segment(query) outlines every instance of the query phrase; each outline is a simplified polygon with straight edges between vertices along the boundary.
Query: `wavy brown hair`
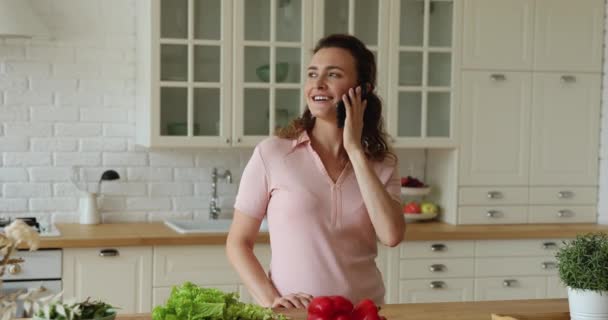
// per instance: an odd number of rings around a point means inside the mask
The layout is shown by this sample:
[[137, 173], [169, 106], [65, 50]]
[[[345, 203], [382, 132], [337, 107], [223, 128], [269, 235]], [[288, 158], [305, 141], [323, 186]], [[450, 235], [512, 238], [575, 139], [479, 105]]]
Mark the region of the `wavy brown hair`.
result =
[[[361, 142], [364, 152], [369, 159], [381, 161], [388, 155], [395, 155], [390, 151], [387, 141], [387, 134], [384, 129], [382, 114], [382, 102], [374, 90], [376, 85], [376, 75], [377, 69], [374, 55], [359, 39], [353, 36], [344, 34], [334, 34], [320, 39], [313, 50], [313, 54], [324, 48], [339, 48], [347, 50], [354, 58], [358, 78], [357, 83], [360, 84], [364, 83], [371, 87], [366, 96], [367, 104], [363, 120], [364, 124], [362, 132]], [[278, 129], [275, 134], [279, 137], [289, 139], [296, 139], [305, 129], [308, 133], [314, 126], [315, 120], [307, 106], [302, 116], [291, 121], [289, 125]]]

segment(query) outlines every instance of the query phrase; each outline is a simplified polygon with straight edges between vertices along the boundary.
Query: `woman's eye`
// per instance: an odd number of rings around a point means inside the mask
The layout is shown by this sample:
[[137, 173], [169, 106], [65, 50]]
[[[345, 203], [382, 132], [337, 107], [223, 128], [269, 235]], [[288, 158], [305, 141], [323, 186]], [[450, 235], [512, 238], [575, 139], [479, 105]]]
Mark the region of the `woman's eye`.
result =
[[335, 77], [334, 78], [341, 76], [337, 73], [329, 73], [330, 78], [331, 77]]

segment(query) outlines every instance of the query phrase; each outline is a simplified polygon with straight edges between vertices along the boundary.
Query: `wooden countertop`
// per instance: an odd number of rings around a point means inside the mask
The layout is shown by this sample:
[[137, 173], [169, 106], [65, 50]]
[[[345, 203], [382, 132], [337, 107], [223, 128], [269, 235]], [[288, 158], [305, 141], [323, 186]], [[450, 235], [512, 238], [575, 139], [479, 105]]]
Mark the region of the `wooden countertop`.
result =
[[[567, 299], [551, 299], [549, 300], [524, 300], [502, 301], [472, 302], [408, 304], [390, 304], [382, 307], [380, 314], [386, 316], [388, 320], [406, 320], [410, 319], [423, 320], [452, 319], [450, 320], [492, 320], [491, 315], [494, 314], [511, 316], [519, 320], [569, 320], [568, 304]], [[306, 310], [290, 310], [283, 313], [294, 320], [306, 320]], [[150, 314], [138, 314], [136, 315], [122, 315], [117, 317], [118, 320], [151, 320]]]
[[[124, 223], [91, 225], [69, 224], [56, 224], [62, 236], [56, 237], [41, 237], [41, 248], [97, 247], [120, 246], [177, 245], [214, 244], [224, 244], [226, 240], [226, 233], [208, 234], [179, 234], [160, 222], [152, 223]], [[572, 238], [579, 234], [602, 231], [608, 233], [608, 225], [586, 224], [536, 224], [514, 225], [451, 225], [439, 222], [408, 224], [404, 237], [406, 241], [434, 240], [481, 240], [504, 239], [535, 239]], [[268, 233], [260, 233], [256, 242], [263, 243], [269, 243]]]

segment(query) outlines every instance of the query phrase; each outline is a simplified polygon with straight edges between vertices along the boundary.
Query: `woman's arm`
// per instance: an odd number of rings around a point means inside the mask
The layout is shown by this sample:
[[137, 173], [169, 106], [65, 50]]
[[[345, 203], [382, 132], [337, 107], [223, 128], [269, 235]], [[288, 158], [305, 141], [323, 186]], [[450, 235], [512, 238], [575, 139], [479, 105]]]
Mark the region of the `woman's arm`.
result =
[[346, 93], [342, 98], [346, 107], [346, 114], [345, 125], [343, 135], [343, 144], [346, 151], [352, 164], [364, 202], [369, 213], [373, 226], [380, 241], [384, 244], [392, 247], [398, 245], [403, 239], [405, 228], [405, 222], [402, 215], [400, 203], [392, 198], [388, 193], [371, 166], [364, 153], [361, 143], [364, 113], [367, 105], [367, 100], [362, 101], [361, 92], [361, 88], [357, 86], [356, 90], [350, 89], [347, 97]]
[[255, 240], [258, 234], [261, 222], [262, 221], [244, 214], [235, 209], [233, 220], [229, 232], [226, 245], [227, 256], [233, 266], [257, 303], [266, 307], [271, 307], [276, 298], [280, 297], [278, 292], [266, 274], [262, 266], [253, 251]]
[[349, 153], [349, 157], [366, 207], [369, 213], [372, 224], [380, 241], [385, 245], [393, 247], [399, 244], [403, 239], [405, 228], [405, 224], [401, 210], [401, 204], [390, 196], [377, 176], [362, 150]]

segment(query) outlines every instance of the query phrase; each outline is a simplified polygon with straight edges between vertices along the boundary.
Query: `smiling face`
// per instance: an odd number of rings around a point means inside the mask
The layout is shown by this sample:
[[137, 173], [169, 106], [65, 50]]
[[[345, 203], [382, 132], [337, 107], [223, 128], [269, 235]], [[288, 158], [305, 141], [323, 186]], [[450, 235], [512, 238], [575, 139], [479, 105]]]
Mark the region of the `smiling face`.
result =
[[343, 94], [347, 93], [349, 89], [355, 86], [357, 82], [357, 75], [354, 57], [345, 49], [329, 47], [321, 49], [316, 52], [312, 58], [307, 71], [307, 80], [304, 88], [308, 106], [313, 116], [321, 119], [332, 120], [336, 120], [336, 105], [340, 101]]

